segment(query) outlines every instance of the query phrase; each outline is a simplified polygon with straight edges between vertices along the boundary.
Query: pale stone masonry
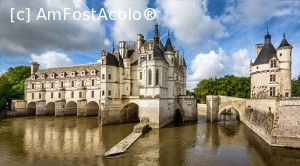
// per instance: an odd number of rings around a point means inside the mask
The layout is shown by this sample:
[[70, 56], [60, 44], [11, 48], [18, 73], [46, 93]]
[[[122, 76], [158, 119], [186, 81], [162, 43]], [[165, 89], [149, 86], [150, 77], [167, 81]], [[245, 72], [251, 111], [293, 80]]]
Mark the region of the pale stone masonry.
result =
[[97, 63], [46, 69], [39, 69], [39, 64], [35, 62], [31, 64], [31, 77], [26, 80], [25, 85], [25, 101], [14, 101], [12, 106], [15, 111], [28, 114], [45, 115], [66, 116], [70, 115], [79, 116], [89, 116], [98, 115], [101, 119], [102, 124], [110, 124], [127, 122], [145, 118], [149, 119], [150, 127], [161, 127], [173, 121], [176, 116], [181, 117], [183, 121], [197, 119], [196, 102], [194, 98], [186, 95], [186, 74], [187, 66], [184, 57], [179, 55], [179, 50], [174, 48], [169, 35], [165, 45], [160, 42], [158, 25], [156, 24], [153, 40], [145, 40], [143, 35], [137, 34], [137, 40], [127, 43], [123, 41], [119, 42], [119, 47], [117, 51], [113, 45], [112, 52], [102, 51], [101, 58]]
[[292, 47], [287, 41], [284, 34], [280, 45], [275, 49], [271, 41], [271, 36], [268, 31], [265, 37], [264, 44], [256, 44], [256, 58], [254, 62], [250, 62], [251, 89], [251, 98], [262, 98], [283, 97], [291, 97], [291, 76], [292, 54]]

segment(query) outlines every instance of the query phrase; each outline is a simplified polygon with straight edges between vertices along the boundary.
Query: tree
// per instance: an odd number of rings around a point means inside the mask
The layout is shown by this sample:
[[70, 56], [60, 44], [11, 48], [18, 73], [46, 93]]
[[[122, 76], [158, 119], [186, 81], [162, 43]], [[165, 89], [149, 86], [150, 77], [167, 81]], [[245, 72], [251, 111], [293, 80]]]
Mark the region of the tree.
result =
[[23, 98], [24, 94], [24, 83], [26, 79], [30, 76], [30, 67], [28, 66], [19, 66], [17, 67], [11, 68], [10, 67], [6, 73], [0, 76], [0, 110], [6, 107], [6, 103], [10, 104], [12, 99], [18, 99]]
[[194, 94], [195, 94], [197, 100], [201, 103], [205, 103], [206, 101], [206, 96], [214, 94], [215, 95], [220, 95], [236, 97], [241, 98], [249, 98], [250, 96], [250, 78], [248, 77], [237, 77], [233, 75], [229, 75], [219, 78], [211, 79], [213, 78], [207, 79], [205, 79], [199, 82], [197, 86], [194, 90]]
[[292, 90], [291, 88], [292, 92], [292, 96], [295, 97], [299, 97], [300, 95], [300, 79], [296, 80], [297, 79], [293, 79], [292, 82]]

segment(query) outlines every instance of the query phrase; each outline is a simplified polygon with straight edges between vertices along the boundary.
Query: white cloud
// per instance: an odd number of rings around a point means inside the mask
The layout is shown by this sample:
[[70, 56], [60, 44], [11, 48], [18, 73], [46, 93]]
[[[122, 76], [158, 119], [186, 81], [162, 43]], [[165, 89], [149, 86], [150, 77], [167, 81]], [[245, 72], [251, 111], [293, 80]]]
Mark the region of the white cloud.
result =
[[250, 59], [248, 55], [248, 50], [246, 49], [241, 49], [234, 53], [233, 54], [232, 58], [233, 60], [232, 69], [232, 73], [237, 76], [249, 77], [249, 70]]
[[40, 55], [38, 55], [32, 54], [31, 57], [34, 62], [38, 62], [41, 66], [41, 68], [49, 68], [65, 66], [72, 65], [73, 63], [73, 62], [66, 54], [50, 51], [44, 53]]
[[159, 1], [157, 2], [159, 10], [160, 10], [162, 15], [161, 17], [163, 24], [173, 31], [176, 38], [179, 42], [186, 44], [192, 45], [194, 46], [200, 43], [204, 43], [205, 42], [207, 46], [207, 41], [214, 43], [212, 40], [229, 36], [224, 26], [216, 19], [211, 18], [207, 13], [207, 0], [191, 0], [187, 1], [171, 0], [168, 1]]
[[143, 16], [145, 9], [147, 9], [148, 0], [134, 0], [136, 1], [130, 0], [105, 0], [104, 5], [109, 12], [114, 11], [119, 12], [124, 10], [127, 14], [130, 8], [133, 14], [134, 11], [140, 11], [142, 15], [142, 16], [140, 20], [129, 19], [121, 20], [117, 19], [114, 23], [114, 24], [112, 28], [112, 35], [115, 41], [121, 41], [136, 40], [136, 36], [140, 33], [146, 35], [148, 31], [153, 29], [153, 21], [146, 20]]
[[[0, 2], [0, 9], [1, 13], [0, 22], [0, 34], [1, 38], [0, 43], [0, 53], [12, 55], [29, 55], [32, 53], [38, 53], [43, 52], [46, 50], [61, 50], [65, 52], [70, 51], [84, 51], [97, 50], [101, 47], [105, 47], [104, 43], [105, 37], [105, 30], [99, 21], [95, 21], [91, 20], [87, 21], [77, 21], [72, 18], [72, 14], [67, 16], [67, 20], [57, 21], [46, 21], [41, 19], [36, 21], [36, 17], [40, 8], [43, 8], [45, 12], [52, 11], [60, 11], [62, 14], [64, 8], [71, 8], [70, 13], [72, 13], [76, 10], [81, 12], [86, 11], [90, 11], [86, 5], [84, 0], [63, 0], [65, 1], [57, 0], [5, 0]], [[31, 8], [31, 23], [19, 22], [11, 23], [10, 20], [11, 13], [10, 8], [15, 8], [15, 11], [19, 11], [27, 8]]]
[[244, 0], [242, 1], [234, 1], [227, 4], [229, 4], [226, 9], [226, 10], [225, 14], [219, 19], [224, 23], [235, 23], [248, 24], [246, 25], [253, 24], [260, 24], [273, 17], [279, 17], [289, 15], [299, 14], [299, 1], [281, 1], [259, 0]]
[[187, 89], [192, 90], [200, 80], [211, 78], [213, 78], [221, 76], [225, 72], [225, 68], [224, 64], [227, 62], [227, 58], [228, 58], [225, 54], [222, 48], [219, 48], [219, 54], [214, 51], [210, 51], [209, 53], [205, 54], [201, 53], [195, 56], [195, 57], [191, 63], [190, 69], [192, 73], [192, 74], [188, 76], [188, 81], [187, 83], [188, 85]]

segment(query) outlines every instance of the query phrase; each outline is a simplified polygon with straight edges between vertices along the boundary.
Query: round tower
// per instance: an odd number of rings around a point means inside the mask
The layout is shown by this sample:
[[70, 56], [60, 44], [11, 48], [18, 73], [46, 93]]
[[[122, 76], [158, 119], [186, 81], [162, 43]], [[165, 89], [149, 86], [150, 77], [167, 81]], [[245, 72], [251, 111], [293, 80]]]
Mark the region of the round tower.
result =
[[280, 86], [281, 92], [278, 92], [284, 97], [291, 97], [291, 75], [292, 57], [292, 48], [293, 48], [288, 42], [286, 39], [285, 34], [283, 34], [283, 38], [281, 42], [281, 43], [277, 49], [277, 57], [279, 61], [280, 75], [281, 77], [279, 81], [280, 81]]

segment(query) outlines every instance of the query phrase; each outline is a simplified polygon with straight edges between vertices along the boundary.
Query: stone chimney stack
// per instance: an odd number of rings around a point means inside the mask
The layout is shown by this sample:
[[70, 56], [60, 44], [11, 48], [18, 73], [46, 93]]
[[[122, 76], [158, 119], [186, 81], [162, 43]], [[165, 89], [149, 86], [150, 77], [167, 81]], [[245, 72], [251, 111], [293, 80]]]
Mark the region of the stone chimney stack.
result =
[[263, 46], [263, 44], [259, 43], [261, 44], [256, 44], [256, 58], [258, 56]]
[[119, 44], [119, 52], [122, 58], [126, 57], [125, 56], [126, 47], [125, 49], [126, 46], [126, 42], [124, 41], [120, 41]]
[[138, 50], [141, 50], [141, 47], [144, 40], [144, 36], [142, 34], [138, 34], [137, 37], [137, 44]]
[[32, 64], [31, 62], [31, 75], [35, 74], [39, 69], [39, 64], [37, 62], [33, 62]]

